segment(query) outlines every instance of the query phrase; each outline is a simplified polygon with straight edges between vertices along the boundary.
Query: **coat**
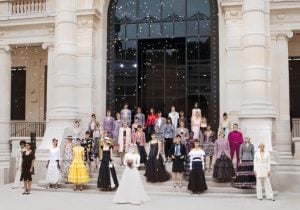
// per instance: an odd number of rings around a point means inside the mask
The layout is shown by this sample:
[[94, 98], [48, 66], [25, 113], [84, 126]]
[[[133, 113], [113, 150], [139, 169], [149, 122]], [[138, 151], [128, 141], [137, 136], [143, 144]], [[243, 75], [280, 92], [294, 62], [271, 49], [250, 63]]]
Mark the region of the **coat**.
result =
[[268, 177], [268, 173], [270, 172], [270, 165], [271, 167], [270, 158], [270, 153], [265, 151], [263, 157], [261, 157], [260, 152], [261, 151], [259, 151], [255, 153], [254, 158], [254, 172], [256, 172], [256, 176], [259, 177], [264, 178]]
[[[119, 152], [126, 152], [128, 151], [128, 147], [131, 142], [131, 131], [130, 127], [124, 128], [125, 127], [121, 127], [119, 131], [118, 143], [119, 145]], [[123, 136], [123, 132], [126, 131], [126, 138], [124, 143]]]
[[[186, 156], [186, 152], [185, 145], [181, 143], [180, 144], [180, 150], [181, 156], [185, 156], [184, 157]], [[174, 143], [171, 148], [171, 153], [174, 157], [175, 155], [175, 148], [176, 144]]]

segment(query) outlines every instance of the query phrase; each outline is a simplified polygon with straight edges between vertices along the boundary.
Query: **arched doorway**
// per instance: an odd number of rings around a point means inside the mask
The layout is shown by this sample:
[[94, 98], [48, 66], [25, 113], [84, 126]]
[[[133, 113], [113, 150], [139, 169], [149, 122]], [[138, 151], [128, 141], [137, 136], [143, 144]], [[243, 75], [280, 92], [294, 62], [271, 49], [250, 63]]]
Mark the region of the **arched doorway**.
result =
[[189, 118], [194, 102], [198, 101], [204, 115], [206, 115], [210, 123], [216, 128], [218, 124], [219, 112], [219, 85], [218, 62], [218, 6], [216, 0], [111, 0], [108, 15], [108, 53], [107, 76], [107, 107], [118, 112], [126, 101], [133, 110], [136, 106], [140, 106], [146, 111], [151, 107], [162, 110], [165, 115], [169, 112], [171, 105], [175, 105], [177, 110], [183, 110]]

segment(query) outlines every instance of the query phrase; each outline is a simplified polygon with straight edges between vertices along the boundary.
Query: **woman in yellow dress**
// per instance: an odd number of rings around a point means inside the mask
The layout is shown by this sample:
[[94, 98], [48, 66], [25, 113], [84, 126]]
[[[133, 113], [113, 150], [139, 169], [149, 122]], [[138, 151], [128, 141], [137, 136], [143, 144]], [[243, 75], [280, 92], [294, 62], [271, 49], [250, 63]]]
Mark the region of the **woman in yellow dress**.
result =
[[85, 165], [84, 164], [84, 149], [81, 145], [81, 141], [78, 137], [76, 141], [76, 146], [73, 147], [73, 160], [71, 165], [69, 169], [68, 181], [74, 184], [74, 191], [78, 190], [77, 189], [77, 186], [80, 185], [80, 191], [84, 190], [83, 189], [83, 184], [89, 182], [89, 178], [87, 169]]

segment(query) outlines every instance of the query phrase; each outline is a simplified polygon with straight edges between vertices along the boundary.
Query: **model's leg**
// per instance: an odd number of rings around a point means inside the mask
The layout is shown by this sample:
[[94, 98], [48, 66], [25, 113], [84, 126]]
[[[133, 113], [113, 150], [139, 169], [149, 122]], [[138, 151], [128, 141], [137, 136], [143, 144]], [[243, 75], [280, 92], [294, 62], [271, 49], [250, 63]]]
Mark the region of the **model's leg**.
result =
[[182, 181], [183, 173], [178, 173], [179, 179], [179, 186], [181, 189], [182, 185]]
[[265, 178], [257, 177], [256, 182], [256, 187], [257, 199], [263, 200], [261, 199], [263, 199], [262, 188], [262, 179], [263, 179]]
[[210, 173], [211, 169], [213, 156], [209, 156], [209, 168], [208, 170]]
[[176, 188], [176, 174], [177, 173], [173, 172], [173, 187]]
[[123, 165], [124, 163], [124, 153], [122, 152], [120, 152], [121, 164], [119, 165]]
[[273, 199], [273, 192], [271, 184], [269, 177], [265, 178], [264, 179], [264, 186], [267, 200], [268, 199], [274, 200]]
[[165, 158], [165, 162], [169, 161], [168, 160], [168, 140], [166, 137], [164, 140], [164, 148]]
[[25, 194], [27, 191], [27, 181], [24, 181], [24, 190], [23, 194]]
[[32, 181], [28, 181], [27, 186], [27, 193], [29, 194], [31, 191]]

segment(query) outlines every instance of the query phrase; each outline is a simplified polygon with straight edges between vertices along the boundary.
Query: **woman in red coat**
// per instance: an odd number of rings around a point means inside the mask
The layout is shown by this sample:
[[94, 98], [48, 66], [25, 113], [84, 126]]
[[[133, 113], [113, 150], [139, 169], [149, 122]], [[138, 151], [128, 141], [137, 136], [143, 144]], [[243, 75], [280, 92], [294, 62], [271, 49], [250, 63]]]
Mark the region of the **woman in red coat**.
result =
[[151, 139], [151, 135], [154, 131], [155, 124], [155, 120], [159, 117], [158, 116], [155, 112], [153, 108], [150, 108], [150, 111], [148, 115], [147, 116], [147, 120], [145, 125], [146, 135], [146, 142], [149, 142]]

